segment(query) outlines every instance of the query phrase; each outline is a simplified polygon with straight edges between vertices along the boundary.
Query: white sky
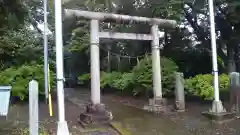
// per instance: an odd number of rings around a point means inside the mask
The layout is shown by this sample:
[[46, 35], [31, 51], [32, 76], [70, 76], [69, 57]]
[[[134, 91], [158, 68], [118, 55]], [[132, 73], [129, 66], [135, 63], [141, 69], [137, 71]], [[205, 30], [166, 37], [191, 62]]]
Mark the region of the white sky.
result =
[[[39, 22], [37, 26], [42, 32], [43, 35], [44, 33], [44, 23], [40, 24]], [[48, 28], [47, 31], [47, 35], [51, 35], [52, 33]], [[32, 26], [34, 25], [31, 25], [29, 26], [31, 30], [35, 30], [36, 29]]]
[[[44, 33], [44, 23], [40, 24], [39, 22], [37, 27], [42, 31], [43, 35]], [[47, 27], [47, 33], [46, 31], [47, 35], [51, 35], [52, 33]]]

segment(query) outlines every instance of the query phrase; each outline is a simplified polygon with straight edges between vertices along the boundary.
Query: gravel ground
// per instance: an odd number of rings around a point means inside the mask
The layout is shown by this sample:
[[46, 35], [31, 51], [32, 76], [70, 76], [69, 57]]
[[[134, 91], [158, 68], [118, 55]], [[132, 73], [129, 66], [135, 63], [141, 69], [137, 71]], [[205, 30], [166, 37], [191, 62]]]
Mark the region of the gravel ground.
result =
[[[156, 115], [152, 113], [149, 113], [140, 109], [143, 105], [148, 104], [147, 100], [132, 98], [134, 97], [119, 96], [108, 94], [104, 94], [101, 98], [103, 102], [107, 107], [107, 109], [113, 113], [114, 121], [120, 123], [124, 128], [128, 130], [134, 135], [240, 135], [240, 130], [239, 126], [240, 124], [240, 120], [238, 119], [220, 125], [212, 124], [209, 119], [202, 115], [202, 112], [210, 109], [212, 105], [211, 106], [211, 102], [186, 102], [186, 112], [181, 113], [175, 112], [169, 112], [165, 114]], [[69, 93], [69, 98], [74, 99], [73, 101], [80, 106], [82, 106], [82, 103], [90, 98], [90, 90], [76, 89]], [[173, 105], [174, 102], [170, 99], [168, 104]], [[227, 103], [224, 103], [224, 107], [228, 106]]]
[[[27, 132], [26, 129], [28, 126], [29, 113], [28, 108], [28, 104], [26, 103], [17, 103], [19, 104], [12, 105], [10, 106], [9, 113], [7, 120], [5, 118], [1, 118], [0, 121], [0, 135], [26, 135]], [[65, 102], [66, 110], [66, 119], [68, 122], [69, 129], [72, 134], [73, 135], [116, 135], [116, 131], [110, 128], [104, 127], [100, 129], [94, 129], [88, 130], [84, 129], [78, 124], [76, 119], [82, 110], [82, 109], [68, 101]], [[48, 112], [48, 107], [49, 106], [44, 103], [40, 103], [39, 107], [39, 111], [40, 127], [48, 132], [46, 135], [55, 135], [56, 133], [57, 121], [57, 105], [55, 100], [53, 103], [53, 117], [50, 117]]]
[[[112, 112], [114, 117], [114, 121], [121, 124], [123, 128], [129, 131], [134, 135], [240, 135], [240, 120], [236, 120], [220, 125], [216, 125], [209, 123], [211, 122], [200, 113], [207, 110], [211, 107], [211, 104], [202, 104], [198, 102], [191, 102], [186, 104], [187, 108], [185, 113], [180, 113], [172, 112], [168, 114], [156, 115], [136, 108], [141, 108], [144, 104], [148, 104], [146, 100], [131, 98], [133, 97], [127, 97], [111, 95], [103, 95], [102, 100], [106, 105], [108, 110]], [[77, 122], [76, 118], [84, 109], [85, 104], [88, 103], [90, 96], [88, 91], [81, 90], [77, 90], [69, 91], [65, 94], [69, 101], [65, 101], [66, 111], [66, 119], [68, 122], [70, 132], [74, 135], [117, 135], [116, 131], [109, 127], [103, 127], [96, 129], [83, 129]], [[28, 125], [28, 104], [24, 103], [20, 103], [15, 105], [11, 105], [8, 116], [7, 120], [0, 119], [0, 135], [25, 135], [20, 133], [19, 129], [26, 128]], [[57, 106], [56, 102], [53, 102], [53, 110], [54, 116], [50, 117], [48, 113], [48, 107], [45, 103], [40, 103], [39, 111], [40, 113], [40, 123], [41, 127], [47, 131], [49, 135], [55, 135], [56, 131], [57, 123]]]

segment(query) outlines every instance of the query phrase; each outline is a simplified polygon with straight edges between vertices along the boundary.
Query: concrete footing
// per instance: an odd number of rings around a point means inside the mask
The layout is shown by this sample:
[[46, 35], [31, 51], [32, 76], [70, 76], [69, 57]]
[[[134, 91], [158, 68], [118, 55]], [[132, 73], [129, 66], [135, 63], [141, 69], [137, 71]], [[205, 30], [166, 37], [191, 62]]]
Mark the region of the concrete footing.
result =
[[228, 122], [235, 119], [236, 113], [232, 112], [227, 112], [223, 106], [221, 101], [213, 101], [212, 108], [208, 111], [203, 112], [202, 114], [208, 118], [214, 123], [221, 124], [227, 122]]
[[225, 113], [226, 111], [226, 110], [223, 106], [221, 101], [219, 100], [220, 101], [216, 101], [214, 100], [212, 104], [212, 108], [208, 111], [214, 113]]
[[164, 113], [166, 111], [166, 107], [167, 103], [166, 104], [166, 99], [162, 98], [155, 98], [153, 99], [149, 99], [149, 104], [147, 105], [145, 105], [143, 109], [150, 112], [159, 113]]
[[58, 124], [57, 131], [57, 135], [70, 135], [67, 123], [66, 121], [61, 122], [63, 121], [59, 121]]
[[178, 112], [185, 112], [185, 102], [177, 101], [175, 103], [174, 109]]
[[78, 119], [78, 122], [84, 127], [88, 127], [104, 124], [109, 124], [113, 118], [112, 113], [106, 110], [105, 105], [103, 104], [89, 104], [88, 106], [87, 104], [86, 111], [83, 113], [81, 113]]

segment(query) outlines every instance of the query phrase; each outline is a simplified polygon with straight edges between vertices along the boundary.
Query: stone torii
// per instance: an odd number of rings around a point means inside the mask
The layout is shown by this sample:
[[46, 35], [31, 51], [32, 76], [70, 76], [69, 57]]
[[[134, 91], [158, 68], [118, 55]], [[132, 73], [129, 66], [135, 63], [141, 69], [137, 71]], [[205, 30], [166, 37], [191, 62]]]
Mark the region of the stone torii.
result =
[[[102, 118], [107, 118], [104, 120], [110, 120], [108, 117], [112, 115], [106, 111], [104, 106], [101, 102], [100, 97], [101, 99], [100, 90], [100, 67], [99, 46], [99, 42], [100, 38], [122, 39], [137, 40], [148, 40], [152, 41], [152, 57], [153, 79], [153, 86], [154, 98], [150, 100], [150, 106], [163, 105], [162, 90], [161, 77], [160, 54], [159, 37], [160, 39], [159, 31], [158, 27], [167, 28], [175, 28], [177, 24], [176, 21], [163, 19], [132, 16], [116, 14], [97, 12], [85, 11], [81, 10], [65, 9], [64, 15], [65, 19], [69, 18], [73, 16], [79, 17], [83, 17], [87, 18], [91, 20], [90, 40], [91, 44], [90, 50], [91, 62], [91, 104], [87, 106], [87, 112], [80, 115], [80, 122], [83, 124], [88, 124], [92, 121], [98, 122], [100, 119], [99, 115]], [[147, 23], [151, 25], [151, 34], [124, 33], [106, 32], [101, 32], [99, 29], [99, 21], [110, 21], [108, 20], [123, 21], [128, 21], [142, 23]], [[95, 114], [98, 114], [97, 117]]]

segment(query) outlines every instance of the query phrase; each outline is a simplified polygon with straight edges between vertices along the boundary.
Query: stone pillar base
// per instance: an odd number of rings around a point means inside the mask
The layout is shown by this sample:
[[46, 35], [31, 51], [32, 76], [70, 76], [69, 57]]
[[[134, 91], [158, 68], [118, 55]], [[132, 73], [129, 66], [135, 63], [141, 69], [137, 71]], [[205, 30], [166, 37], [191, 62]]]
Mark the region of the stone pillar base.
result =
[[202, 114], [204, 115], [211, 120], [212, 120], [213, 123], [221, 124], [227, 122], [228, 122], [235, 119], [235, 113], [230, 112], [226, 112], [226, 111], [223, 106], [221, 101], [213, 101], [213, 103], [212, 108], [208, 111], [203, 112]]
[[167, 102], [166, 104], [166, 99], [162, 98], [156, 98], [152, 99], [149, 99], [149, 104], [147, 105], [145, 105], [143, 109], [148, 111], [151, 112], [158, 113], [162, 113], [166, 112], [166, 108]]
[[174, 107], [177, 112], [185, 112], [185, 105], [184, 101], [176, 101], [175, 103], [175, 107]]
[[99, 125], [104, 124], [108, 124], [113, 118], [112, 113], [106, 110], [105, 105], [103, 104], [89, 104], [88, 106], [87, 104], [86, 111], [83, 113], [81, 113], [78, 119], [79, 123], [84, 127], [86, 127], [101, 124]]

